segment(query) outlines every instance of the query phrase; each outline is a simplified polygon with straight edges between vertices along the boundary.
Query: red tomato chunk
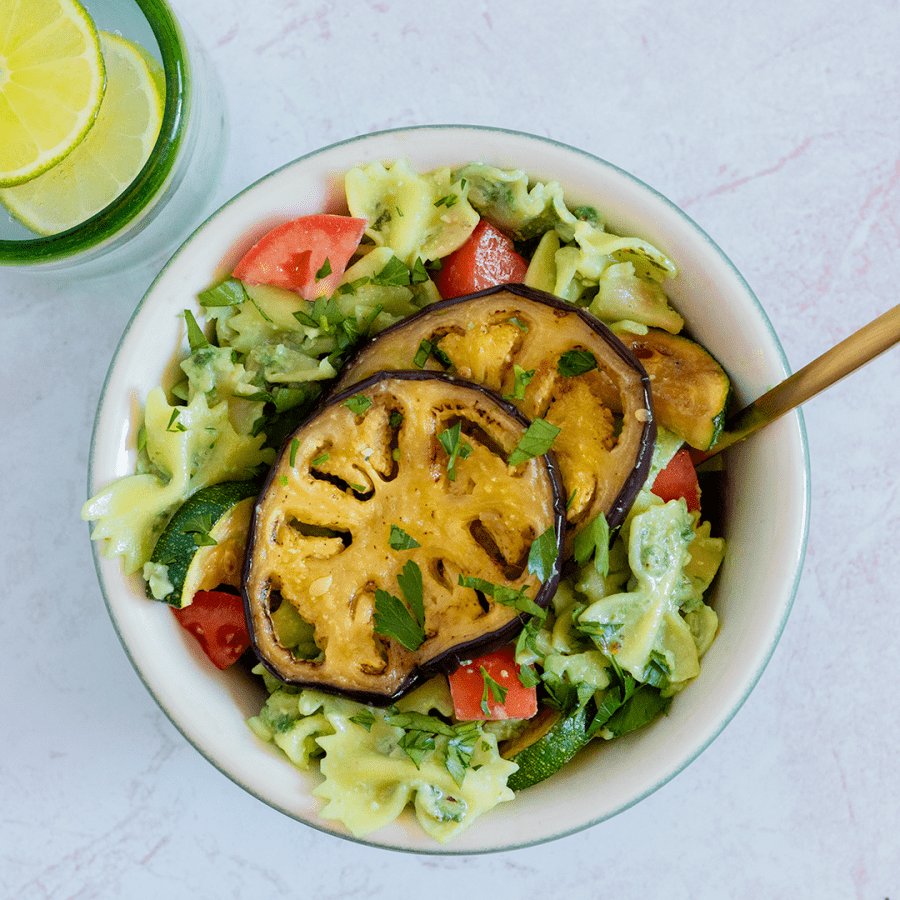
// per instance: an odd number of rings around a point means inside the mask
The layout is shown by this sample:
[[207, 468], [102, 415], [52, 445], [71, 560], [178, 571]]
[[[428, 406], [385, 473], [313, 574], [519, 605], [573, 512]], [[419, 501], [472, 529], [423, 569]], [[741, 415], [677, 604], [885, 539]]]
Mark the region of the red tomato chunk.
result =
[[209, 659], [220, 669], [224, 670], [237, 661], [250, 646], [250, 637], [245, 623], [243, 602], [240, 596], [224, 591], [200, 591], [195, 594], [191, 604], [181, 609], [172, 610], [182, 627], [194, 636]]
[[[525, 687], [518, 678], [519, 668], [515, 661], [513, 645], [507, 645], [499, 650], [473, 660], [457, 669], [449, 678], [456, 717], [462, 721], [515, 718], [524, 719], [533, 717], [537, 712], [537, 696], [535, 687]], [[490, 683], [485, 676], [507, 692], [503, 701], [494, 697]]]
[[265, 284], [283, 288], [296, 292], [309, 301], [314, 301], [317, 297], [334, 293], [349, 261], [357, 249], [366, 227], [366, 220], [345, 216], [321, 214], [301, 217], [275, 227], [261, 238], [244, 256], [233, 270], [234, 277], [253, 285]]
[[657, 476], [651, 489], [652, 493], [658, 496], [666, 502], [673, 499], [685, 498], [689, 511], [695, 512], [700, 510], [700, 489], [696, 473], [688, 449], [683, 446]]
[[528, 266], [528, 262], [513, 249], [513, 242], [485, 220], [481, 220], [463, 245], [445, 258], [435, 280], [439, 293], [446, 299], [460, 296], [501, 284], [523, 282]]

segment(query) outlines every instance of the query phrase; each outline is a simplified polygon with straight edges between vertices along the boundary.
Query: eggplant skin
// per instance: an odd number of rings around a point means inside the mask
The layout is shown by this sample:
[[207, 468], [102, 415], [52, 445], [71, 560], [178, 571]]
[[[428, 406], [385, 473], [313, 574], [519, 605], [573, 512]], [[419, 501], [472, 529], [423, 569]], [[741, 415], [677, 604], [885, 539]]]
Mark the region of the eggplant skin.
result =
[[[561, 472], [551, 451], [511, 467], [505, 462], [531, 423], [519, 410], [489, 389], [446, 374], [431, 372], [380, 372], [332, 396], [287, 441], [256, 502], [251, 520], [242, 580], [245, 613], [254, 650], [265, 667], [282, 682], [338, 694], [376, 705], [388, 705], [431, 676], [454, 670], [463, 661], [502, 646], [519, 634], [527, 616], [457, 583], [461, 574], [527, 592], [537, 605], [545, 609], [557, 589], [563, 558], [567, 518]], [[397, 577], [410, 560], [422, 573], [426, 639], [415, 651], [374, 630], [374, 599], [376, 588], [403, 598]], [[321, 655], [315, 660], [299, 659], [280, 643], [270, 615], [279, 603], [290, 602], [313, 627]], [[551, 526], [556, 530], [556, 560], [543, 583], [526, 570], [530, 544]], [[456, 456], [451, 476], [449, 455], [438, 436], [457, 425], [467, 451]], [[402, 529], [420, 545], [400, 551], [389, 546], [392, 525]]]
[[[427, 370], [451, 371], [509, 397], [515, 393], [515, 368], [535, 372], [519, 398], [511, 400], [529, 419], [544, 418], [562, 429], [554, 447], [569, 500], [568, 519], [569, 550], [577, 532], [603, 513], [611, 529], [618, 528], [646, 480], [656, 440], [656, 426], [650, 381], [640, 361], [609, 328], [586, 311], [543, 291], [520, 284], [505, 284], [431, 305], [378, 334], [346, 364], [334, 390], [344, 391], [355, 381], [384, 369], [414, 369], [423, 363]], [[567, 378], [558, 371], [557, 362], [568, 351], [589, 351], [597, 361], [597, 369]], [[421, 351], [423, 340], [436, 350], [425, 360]]]

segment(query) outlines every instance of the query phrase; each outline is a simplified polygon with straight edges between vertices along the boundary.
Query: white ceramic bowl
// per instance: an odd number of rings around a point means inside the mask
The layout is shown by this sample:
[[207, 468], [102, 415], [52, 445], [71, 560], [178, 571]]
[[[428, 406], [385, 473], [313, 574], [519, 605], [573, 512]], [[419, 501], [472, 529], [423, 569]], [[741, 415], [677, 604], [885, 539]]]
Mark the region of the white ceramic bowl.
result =
[[[494, 129], [449, 126], [403, 129], [356, 138], [310, 154], [269, 175], [227, 203], [184, 243], [141, 301], [121, 341], [103, 390], [91, 452], [91, 492], [134, 470], [135, 413], [150, 389], [165, 380], [178, 360], [176, 349], [184, 341], [182, 311], [200, 291], [229, 270], [248, 246], [273, 224], [305, 213], [342, 210], [342, 173], [357, 163], [404, 158], [418, 171], [475, 160], [522, 169], [538, 180], [559, 180], [571, 202], [598, 205], [615, 230], [647, 238], [677, 262], [681, 272], [670, 293], [693, 333], [716, 355], [731, 375], [740, 403], [753, 399], [787, 374], [785, 358], [768, 318], [744, 280], [711, 239], [674, 205], [634, 177], [587, 153], [542, 138]], [[444, 847], [425, 836], [411, 816], [364, 839], [374, 846], [432, 853], [474, 853], [520, 847], [565, 835], [612, 817], [662, 786], [702, 752], [736, 713], [760, 677], [786, 623], [801, 570], [807, 531], [809, 492], [808, 456], [801, 417], [795, 412], [729, 453], [724, 516], [728, 553], [711, 598], [721, 620], [721, 632], [704, 660], [701, 676], [672, 703], [670, 714], [645, 730], [607, 744], [596, 742], [554, 777], [490, 812]], [[237, 673], [221, 673], [210, 666], [164, 605], [145, 599], [139, 578], [123, 576], [119, 563], [94, 556], [112, 622], [138, 674], [171, 721], [207, 759], [248, 792], [300, 822], [345, 837], [343, 825], [320, 817], [322, 802], [310, 794], [320, 776], [298, 772], [272, 745], [261, 744], [244, 722], [258, 710], [264, 694], [255, 680]]]

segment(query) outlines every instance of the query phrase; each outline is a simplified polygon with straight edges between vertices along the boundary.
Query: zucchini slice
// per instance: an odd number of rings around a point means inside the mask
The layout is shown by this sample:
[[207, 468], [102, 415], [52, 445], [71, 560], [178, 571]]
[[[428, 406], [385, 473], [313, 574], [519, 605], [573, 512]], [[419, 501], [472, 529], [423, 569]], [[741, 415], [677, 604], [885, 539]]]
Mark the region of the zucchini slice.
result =
[[413, 369], [444, 370], [484, 385], [506, 397], [530, 419], [541, 418], [562, 429], [553, 446], [567, 493], [570, 549], [576, 532], [603, 513], [613, 529], [620, 524], [647, 476], [656, 435], [649, 381], [641, 365], [605, 325], [585, 311], [544, 292], [512, 283], [436, 304], [377, 335], [343, 370], [337, 390], [381, 370]]
[[[243, 578], [244, 603], [253, 646], [264, 665], [281, 681], [342, 694], [381, 706], [393, 701], [430, 676], [455, 669], [460, 661], [503, 646], [521, 630], [526, 616], [506, 601], [520, 591], [544, 609], [557, 588], [565, 531], [565, 510], [560, 476], [551, 452], [511, 465], [507, 461], [531, 424], [510, 404], [484, 388], [439, 373], [381, 373], [331, 398], [292, 435], [273, 467], [253, 512]], [[314, 630], [316, 658], [300, 658], [281, 643], [272, 617], [282, 603], [289, 603]], [[555, 560], [541, 583], [528, 569], [528, 556], [535, 539], [555, 528]], [[399, 631], [385, 626], [385, 603], [392, 595], [399, 618], [420, 623], [420, 643], [405, 641]], [[409, 570], [418, 570], [420, 610], [407, 581]]]
[[519, 769], [510, 775], [507, 784], [514, 791], [519, 791], [545, 780], [567, 764], [591, 739], [587, 733], [587, 708], [583, 705], [566, 715], [549, 707], [544, 707], [541, 711], [517, 737], [500, 745], [501, 756], [519, 764]]
[[171, 591], [160, 599], [179, 609], [189, 605], [198, 590], [212, 590], [224, 585], [240, 589], [243, 560], [253, 501], [260, 488], [258, 481], [222, 482], [200, 490], [187, 499], [176, 512], [159, 538], [149, 561], [166, 567]]
[[656, 417], [660, 427], [670, 430], [696, 449], [707, 450], [716, 442], [724, 426], [731, 389], [730, 379], [721, 366], [702, 345], [682, 335], [674, 335], [660, 329], [651, 328], [645, 336], [621, 331], [618, 336], [629, 350], [638, 358], [649, 375]]

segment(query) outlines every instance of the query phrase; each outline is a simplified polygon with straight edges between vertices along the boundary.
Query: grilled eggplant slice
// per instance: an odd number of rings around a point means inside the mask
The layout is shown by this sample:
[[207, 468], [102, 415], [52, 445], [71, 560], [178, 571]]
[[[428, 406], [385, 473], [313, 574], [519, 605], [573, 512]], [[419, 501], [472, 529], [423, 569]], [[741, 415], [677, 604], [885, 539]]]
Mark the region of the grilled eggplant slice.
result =
[[[339, 693], [375, 704], [388, 704], [431, 675], [452, 670], [463, 660], [497, 648], [517, 635], [526, 618], [520, 610], [503, 602], [520, 591], [544, 609], [556, 590], [565, 531], [565, 509], [560, 473], [550, 452], [511, 466], [507, 460], [531, 424], [518, 410], [485, 388], [436, 372], [380, 373], [331, 398], [290, 437], [253, 509], [242, 590], [252, 642], [259, 658], [272, 673], [285, 682]], [[417, 607], [405, 584], [409, 566], [421, 574], [423, 640], [412, 648], [379, 621], [385, 596], [405, 597], [408, 616], [415, 618]], [[290, 603], [313, 628], [319, 653], [314, 659], [299, 658], [280, 642], [271, 617], [280, 603]], [[541, 582], [529, 570], [528, 560], [533, 541], [553, 527], [556, 560]]]
[[644, 336], [623, 332], [619, 335], [622, 341], [641, 362], [651, 379], [654, 407], [659, 425], [672, 431], [692, 447], [704, 451], [715, 444], [723, 429], [731, 393], [730, 379], [722, 367], [702, 345], [682, 335], [674, 335], [660, 329], [650, 328]]
[[649, 380], [642, 365], [612, 332], [589, 313], [544, 292], [514, 283], [432, 305], [381, 333], [347, 364], [339, 380], [337, 391], [380, 370], [421, 368], [449, 371], [498, 392], [519, 407], [529, 419], [541, 418], [562, 429], [553, 445], [568, 496], [568, 521], [570, 546], [576, 532], [603, 513], [612, 529], [620, 525], [647, 476], [656, 436]]

